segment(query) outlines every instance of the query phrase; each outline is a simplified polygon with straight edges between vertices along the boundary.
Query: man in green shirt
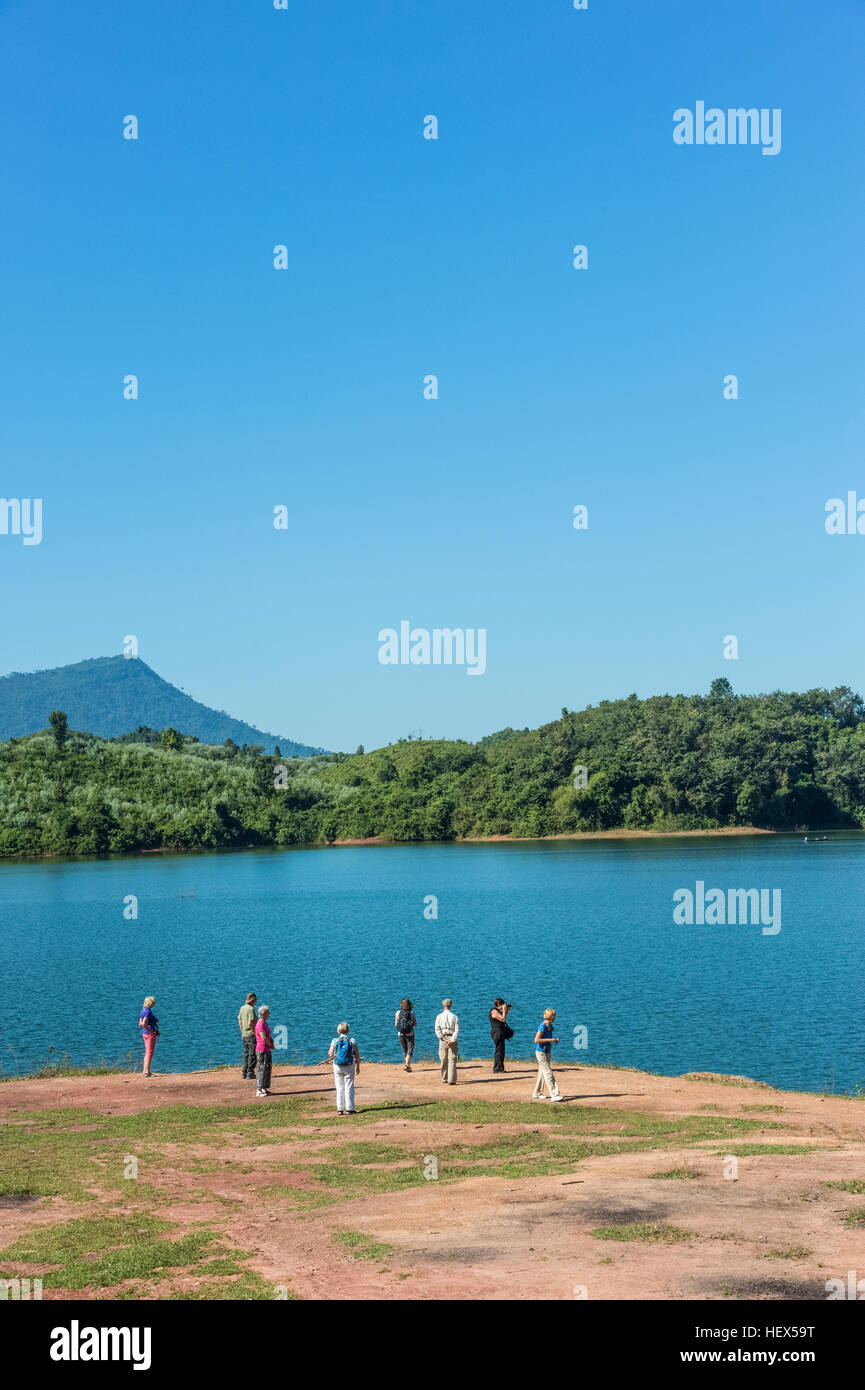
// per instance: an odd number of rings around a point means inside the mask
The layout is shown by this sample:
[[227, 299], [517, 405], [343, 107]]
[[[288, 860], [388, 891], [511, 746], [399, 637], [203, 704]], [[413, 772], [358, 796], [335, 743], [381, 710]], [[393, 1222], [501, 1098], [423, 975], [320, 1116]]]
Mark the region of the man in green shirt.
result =
[[258, 996], [254, 993], [249, 993], [238, 1014], [238, 1019], [243, 1045], [243, 1079], [256, 1079], [256, 1042], [255, 1029], [256, 1015], [255, 1006]]

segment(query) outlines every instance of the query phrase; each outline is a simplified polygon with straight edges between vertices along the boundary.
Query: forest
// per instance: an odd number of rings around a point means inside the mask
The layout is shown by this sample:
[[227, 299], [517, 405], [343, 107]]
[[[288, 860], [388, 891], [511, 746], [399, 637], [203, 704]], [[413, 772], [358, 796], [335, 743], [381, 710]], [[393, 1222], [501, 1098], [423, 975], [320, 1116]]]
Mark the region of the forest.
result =
[[707, 694], [607, 700], [578, 712], [563, 709], [560, 718], [533, 730], [504, 729], [475, 742], [407, 738], [377, 750], [291, 758], [262, 752], [260, 745], [205, 744], [174, 729], [141, 728], [115, 739], [70, 731], [63, 711], [53, 711], [50, 729], [0, 744], [0, 855], [101, 854], [142, 850], [309, 844], [377, 836], [390, 841], [428, 841], [492, 835], [530, 837], [621, 828], [668, 831], [746, 826], [787, 831], [865, 826], [865, 708], [860, 697], [847, 687], [801, 693], [735, 695], [726, 680], [718, 679]]

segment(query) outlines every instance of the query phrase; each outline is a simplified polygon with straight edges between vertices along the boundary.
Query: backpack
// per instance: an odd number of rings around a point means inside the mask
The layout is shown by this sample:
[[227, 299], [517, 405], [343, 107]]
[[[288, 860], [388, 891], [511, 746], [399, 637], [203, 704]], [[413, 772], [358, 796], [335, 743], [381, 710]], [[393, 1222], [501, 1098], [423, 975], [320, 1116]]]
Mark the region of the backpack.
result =
[[413, 1027], [412, 1022], [412, 1011], [408, 1011], [400, 1009], [397, 1020], [397, 1029], [398, 1033], [407, 1033], [411, 1032]]
[[345, 1065], [352, 1061], [353, 1055], [353, 1049], [351, 1040], [348, 1035], [340, 1035], [336, 1043], [333, 1056], [334, 1063], [338, 1065]]

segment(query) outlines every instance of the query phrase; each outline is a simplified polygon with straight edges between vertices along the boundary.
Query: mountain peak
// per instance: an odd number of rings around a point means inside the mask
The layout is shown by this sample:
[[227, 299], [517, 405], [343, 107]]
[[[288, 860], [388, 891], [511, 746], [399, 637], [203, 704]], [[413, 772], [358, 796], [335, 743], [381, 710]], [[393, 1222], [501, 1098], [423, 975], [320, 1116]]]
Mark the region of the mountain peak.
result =
[[112, 739], [143, 725], [156, 729], [171, 727], [209, 744], [221, 744], [230, 737], [236, 744], [261, 744], [268, 754], [278, 744], [284, 756], [309, 756], [325, 751], [259, 729], [197, 701], [161, 677], [141, 659], [116, 655], [86, 659], [66, 666], [27, 673], [14, 672], [0, 678], [0, 741], [45, 729], [52, 709], [65, 710], [70, 728]]

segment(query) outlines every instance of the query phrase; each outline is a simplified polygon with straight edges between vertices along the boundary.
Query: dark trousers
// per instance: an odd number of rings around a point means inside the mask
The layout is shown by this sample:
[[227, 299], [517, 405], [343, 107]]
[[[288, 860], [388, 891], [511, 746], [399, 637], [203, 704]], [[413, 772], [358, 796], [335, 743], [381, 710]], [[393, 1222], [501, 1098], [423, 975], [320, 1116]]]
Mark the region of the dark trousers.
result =
[[243, 1035], [243, 1079], [254, 1078], [256, 1074], [256, 1040], [254, 1032], [247, 1035]]
[[271, 1051], [268, 1050], [257, 1054], [257, 1085], [259, 1090], [268, 1090], [271, 1083], [272, 1057]]
[[494, 1047], [493, 1072], [503, 1072], [505, 1069], [504, 1065], [505, 1059], [505, 1048], [506, 1040], [503, 1034], [493, 1035]]
[[414, 1029], [408, 1032], [398, 1033], [399, 1038], [403, 1053], [405, 1062], [410, 1064], [412, 1057], [415, 1038]]

